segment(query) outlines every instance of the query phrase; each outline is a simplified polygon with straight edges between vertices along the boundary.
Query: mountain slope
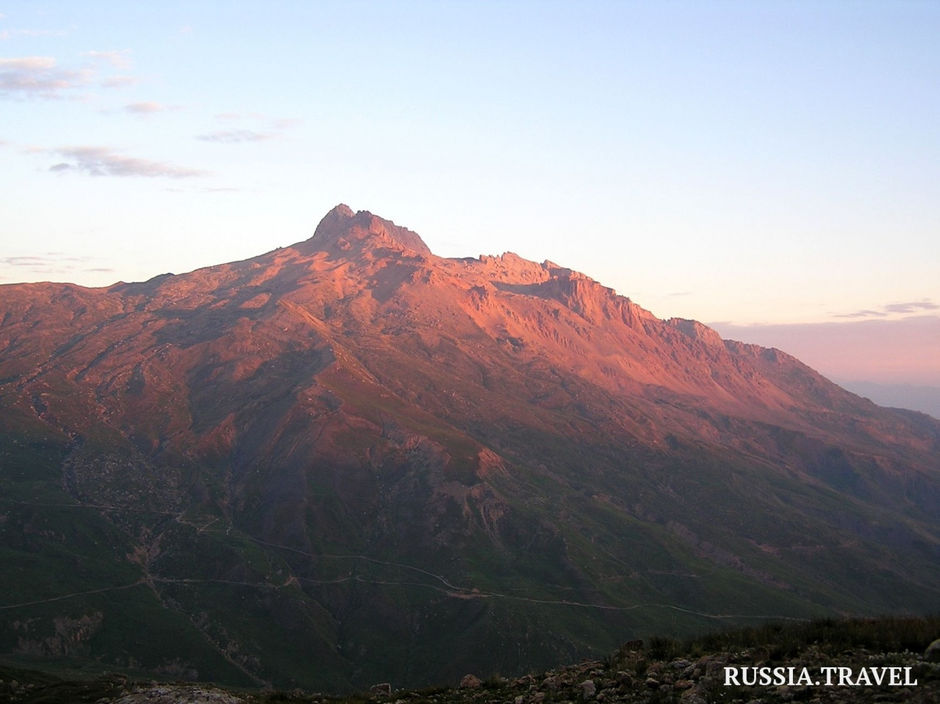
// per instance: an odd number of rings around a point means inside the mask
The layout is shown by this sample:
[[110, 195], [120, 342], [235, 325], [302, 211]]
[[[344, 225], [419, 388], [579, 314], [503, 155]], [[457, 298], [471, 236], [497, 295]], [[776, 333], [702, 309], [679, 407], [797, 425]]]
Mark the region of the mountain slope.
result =
[[940, 598], [940, 424], [925, 415], [882, 409], [841, 389], [780, 351], [727, 341], [694, 320], [662, 320], [585, 276], [550, 262], [532, 263], [515, 255], [446, 260], [432, 254], [417, 234], [373, 215], [338, 206], [325, 217], [310, 240], [244, 261], [99, 290], [56, 283], [0, 286], [0, 550], [7, 568], [0, 577], [0, 651], [14, 658], [47, 657], [243, 683], [342, 689], [383, 680], [411, 686], [452, 679], [469, 670], [513, 672], [612, 649], [634, 635], [665, 629], [683, 634], [724, 621], [846, 613], [927, 612]]

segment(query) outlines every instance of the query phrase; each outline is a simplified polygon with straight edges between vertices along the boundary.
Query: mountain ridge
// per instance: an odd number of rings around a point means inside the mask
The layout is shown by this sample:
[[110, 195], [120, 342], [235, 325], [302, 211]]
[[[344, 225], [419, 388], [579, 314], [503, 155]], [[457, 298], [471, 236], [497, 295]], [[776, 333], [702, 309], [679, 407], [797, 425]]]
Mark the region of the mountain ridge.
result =
[[[339, 205], [326, 215], [310, 239], [245, 260], [98, 290], [54, 283], [0, 286], [0, 485], [4, 496], [0, 546], [20, 568], [0, 584], [10, 596], [0, 612], [0, 653], [141, 663], [147, 669], [181, 667], [207, 679], [342, 689], [389, 679], [414, 685], [459, 677], [462, 671], [517, 671], [612, 649], [632, 636], [669, 627], [686, 634], [715, 621], [929, 609], [939, 595], [940, 425], [928, 418], [886, 410], [841, 389], [784, 352], [726, 340], [696, 321], [658, 319], [628, 298], [573, 270], [508, 254], [457, 259], [436, 257], [416, 234], [370, 213]], [[142, 645], [127, 621], [158, 631], [163, 620], [176, 624], [173, 642]]]

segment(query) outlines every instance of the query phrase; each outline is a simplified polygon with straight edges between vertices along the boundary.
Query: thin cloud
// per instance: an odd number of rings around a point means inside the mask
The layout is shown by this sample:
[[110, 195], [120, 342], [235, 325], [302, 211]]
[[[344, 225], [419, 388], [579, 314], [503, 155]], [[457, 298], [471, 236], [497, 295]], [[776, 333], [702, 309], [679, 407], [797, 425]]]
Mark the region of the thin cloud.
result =
[[196, 135], [197, 140], [225, 144], [237, 144], [262, 141], [279, 138], [285, 131], [298, 125], [302, 121], [292, 118], [273, 118], [260, 113], [251, 112], [247, 113], [228, 112], [218, 113], [214, 116], [217, 121], [228, 123], [235, 121], [242, 121], [253, 123], [258, 129], [235, 128], [218, 130]]
[[6, 29], [0, 31], [0, 40], [7, 40], [11, 38], [20, 36], [31, 37], [65, 36], [69, 33], [67, 30], [31, 29]]
[[43, 56], [13, 58], [0, 58], [0, 93], [25, 95], [32, 97], [52, 98], [59, 97], [63, 92], [79, 88], [87, 84], [93, 75], [89, 70], [76, 71], [59, 68], [55, 58]]
[[177, 179], [206, 176], [208, 172], [167, 163], [123, 155], [107, 147], [89, 146], [59, 148], [53, 152], [69, 160], [51, 166], [49, 171], [64, 172], [74, 169], [95, 176], [134, 177], [145, 177], [150, 178], [161, 177]]
[[[29, 56], [25, 57], [0, 58], [0, 95], [18, 96], [49, 99], [60, 98], [72, 92], [85, 87], [97, 80], [102, 87], [110, 88], [123, 86], [136, 82], [136, 77], [124, 74], [100, 77], [100, 72], [89, 64], [77, 70], [60, 67], [56, 59], [48, 56]], [[104, 65], [114, 68], [128, 68], [130, 63], [127, 50], [119, 51], [89, 51], [82, 55], [92, 59], [92, 64]]]
[[303, 120], [296, 118], [275, 118], [270, 121], [271, 126], [278, 131], [286, 130], [303, 124]]
[[108, 272], [114, 270], [108, 267], [94, 266], [83, 266], [95, 263], [91, 257], [66, 255], [60, 252], [47, 252], [42, 254], [32, 255], [24, 255], [0, 257], [0, 266], [4, 266], [21, 269], [26, 269], [44, 272], [52, 268], [61, 269]]
[[216, 120], [227, 121], [245, 119], [253, 119], [260, 120], [265, 118], [262, 114], [253, 112], [248, 113], [228, 112], [223, 113], [218, 113], [214, 116]]
[[48, 70], [56, 67], [56, 61], [54, 57], [31, 56], [32, 57], [4, 58], [0, 59], [0, 67], [9, 67], [14, 70], [35, 71]]
[[219, 121], [225, 122], [229, 122], [237, 120], [253, 121], [257, 124], [266, 124], [269, 129], [279, 132], [287, 130], [302, 124], [303, 120], [296, 118], [284, 118], [272, 117], [261, 113], [253, 112], [244, 113], [232, 112], [215, 113], [214, 118]]
[[184, 188], [172, 187], [168, 187], [163, 190], [172, 193], [192, 193], [194, 192], [210, 194], [229, 193], [240, 193], [245, 192], [245, 189], [232, 187], [206, 187], [194, 188], [190, 187]]
[[48, 255], [38, 256], [31, 255], [29, 256], [14, 256], [0, 257], [0, 264], [15, 267], [26, 267], [28, 268], [40, 266], [46, 266], [52, 263], [58, 263], [59, 259], [54, 256], [54, 252]]
[[196, 139], [203, 141], [230, 144], [263, 141], [272, 138], [274, 135], [267, 133], [263, 133], [250, 130], [224, 130], [204, 134], [196, 136]]
[[869, 309], [865, 309], [854, 312], [843, 314], [837, 314], [833, 317], [842, 318], [848, 318], [853, 319], [873, 317], [884, 317], [886, 313]]
[[125, 49], [123, 50], [117, 50], [101, 51], [95, 50], [83, 52], [82, 55], [90, 58], [95, 61], [106, 63], [116, 68], [125, 69], [131, 67], [130, 50]]
[[928, 299], [923, 299], [919, 301], [890, 304], [885, 306], [886, 311], [892, 313], [913, 313], [928, 310], [935, 310], [940, 309], [940, 305], [935, 304]]
[[905, 314], [920, 313], [926, 311], [940, 310], [940, 305], [933, 303], [929, 298], [925, 298], [918, 301], [914, 301], [886, 304], [879, 310], [865, 309], [849, 313], [839, 314], [834, 314], [834, 318], [864, 319], [867, 318], [882, 318], [892, 314]]
[[116, 274], [116, 269], [105, 265], [98, 259], [86, 256], [72, 256], [59, 252], [47, 252], [38, 254], [0, 257], [0, 280], [34, 280], [41, 279], [66, 281], [80, 274]]
[[137, 83], [138, 78], [125, 72], [132, 67], [131, 50], [127, 49], [121, 50], [94, 50], [83, 52], [81, 56], [88, 57], [93, 65], [102, 66], [106, 69], [115, 69], [123, 72], [102, 77], [98, 84], [104, 88], [118, 88]]
[[135, 114], [150, 114], [162, 112], [169, 110], [169, 107], [160, 103], [151, 101], [131, 103], [124, 106], [124, 111]]
[[137, 77], [130, 75], [115, 75], [102, 80], [99, 84], [105, 88], [117, 88], [137, 84], [139, 79]]

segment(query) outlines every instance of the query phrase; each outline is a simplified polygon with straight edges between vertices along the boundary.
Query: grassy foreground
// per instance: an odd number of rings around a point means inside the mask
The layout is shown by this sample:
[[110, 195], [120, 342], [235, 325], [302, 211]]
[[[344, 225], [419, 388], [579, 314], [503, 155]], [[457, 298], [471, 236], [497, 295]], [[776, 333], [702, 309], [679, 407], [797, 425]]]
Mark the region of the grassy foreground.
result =
[[[920, 618], [896, 618], [833, 620], [780, 624], [717, 632], [686, 640], [655, 638], [627, 643], [603, 661], [589, 661], [511, 679], [488, 673], [483, 680], [471, 673], [451, 686], [412, 691], [394, 690], [389, 684], [377, 683], [369, 692], [344, 696], [299, 691], [246, 691], [199, 683], [136, 681], [120, 674], [104, 674], [96, 679], [71, 680], [45, 672], [0, 665], [0, 702], [44, 703], [151, 704], [263, 704], [282, 702], [337, 704], [407, 704], [486, 703], [539, 704], [551, 702], [615, 702], [701, 704], [716, 702], [911, 702], [924, 704], [940, 701], [940, 616]], [[762, 668], [771, 683], [728, 683], [726, 668], [734, 668], [741, 680], [741, 668]], [[805, 669], [814, 682], [796, 681]], [[881, 672], [888, 673], [881, 684], [871, 681]], [[894, 685], [889, 682], [891, 672], [896, 675]]]

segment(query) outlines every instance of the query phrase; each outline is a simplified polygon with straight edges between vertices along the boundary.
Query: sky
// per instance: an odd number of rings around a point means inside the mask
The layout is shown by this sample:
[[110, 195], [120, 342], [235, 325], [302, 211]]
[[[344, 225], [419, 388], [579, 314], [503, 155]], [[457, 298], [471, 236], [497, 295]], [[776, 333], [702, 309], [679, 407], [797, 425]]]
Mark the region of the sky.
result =
[[[662, 317], [686, 317], [758, 337], [769, 330], [875, 330], [884, 344], [873, 354], [890, 356], [893, 333], [928, 322], [927, 357], [883, 382], [940, 385], [940, 115], [940, 3], [908, 0], [813, 2], [452, 1], [162, 2], [0, 1], [0, 283], [47, 280], [102, 286], [254, 256], [310, 237], [319, 219], [337, 203], [368, 210], [417, 231], [437, 255], [472, 256], [510, 251], [537, 261], [548, 259], [584, 272]], [[875, 357], [864, 377], [895, 363]]]

